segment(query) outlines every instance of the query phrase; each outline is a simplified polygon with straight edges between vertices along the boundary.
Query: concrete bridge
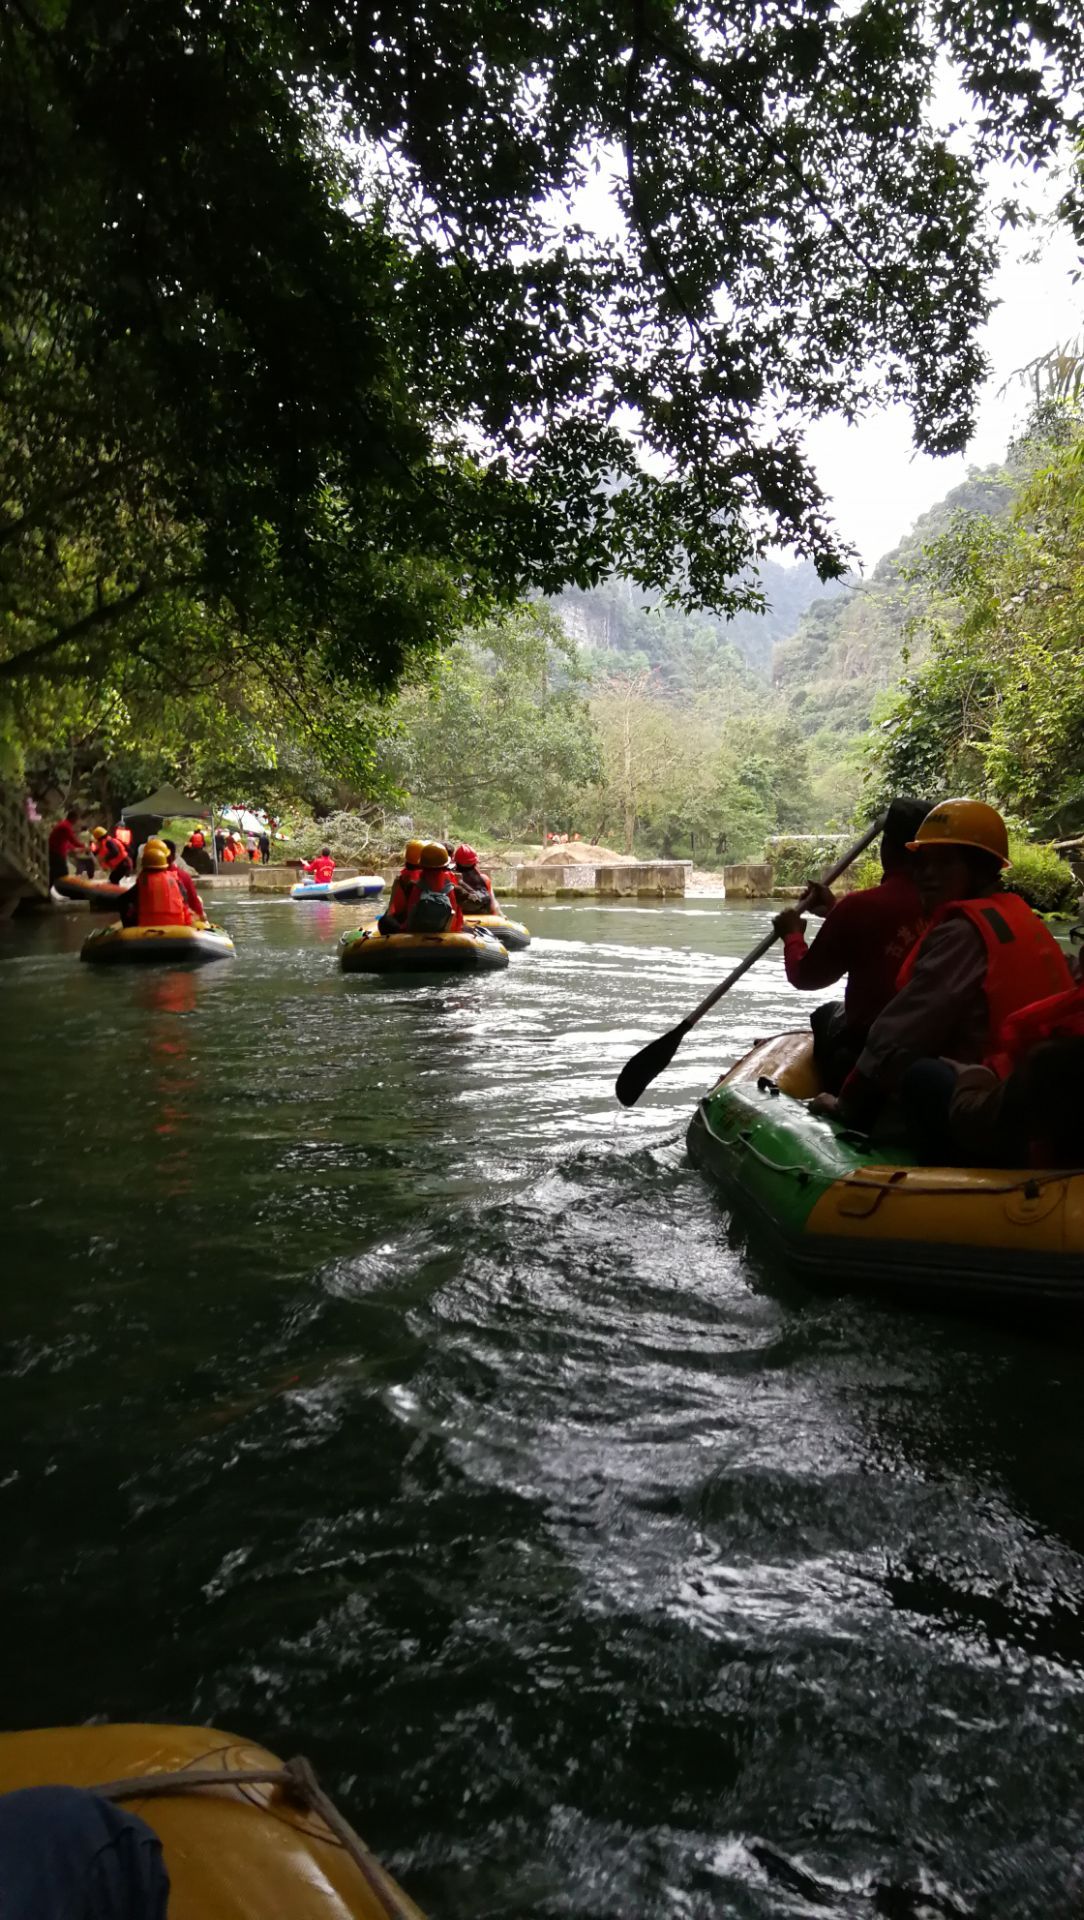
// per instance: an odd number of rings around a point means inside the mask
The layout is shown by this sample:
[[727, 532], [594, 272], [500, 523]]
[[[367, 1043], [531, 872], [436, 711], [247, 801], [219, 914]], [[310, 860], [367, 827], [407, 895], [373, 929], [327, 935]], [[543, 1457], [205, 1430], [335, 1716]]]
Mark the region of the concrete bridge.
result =
[[8, 918], [25, 898], [45, 902], [49, 899], [47, 838], [46, 827], [27, 818], [25, 794], [11, 787], [0, 785], [0, 919]]

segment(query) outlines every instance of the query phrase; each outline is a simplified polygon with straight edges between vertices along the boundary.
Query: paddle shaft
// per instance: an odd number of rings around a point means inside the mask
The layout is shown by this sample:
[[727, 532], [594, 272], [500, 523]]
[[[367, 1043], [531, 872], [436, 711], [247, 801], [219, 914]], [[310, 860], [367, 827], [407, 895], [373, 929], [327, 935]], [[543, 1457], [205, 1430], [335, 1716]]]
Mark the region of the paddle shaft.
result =
[[[681, 1031], [687, 1032], [769, 951], [779, 937], [773, 928], [743, 960], [716, 986], [681, 1024]], [[848, 868], [882, 831], [884, 822], [882, 815], [873, 822], [862, 837], [855, 843], [822, 875], [820, 884], [827, 886]]]

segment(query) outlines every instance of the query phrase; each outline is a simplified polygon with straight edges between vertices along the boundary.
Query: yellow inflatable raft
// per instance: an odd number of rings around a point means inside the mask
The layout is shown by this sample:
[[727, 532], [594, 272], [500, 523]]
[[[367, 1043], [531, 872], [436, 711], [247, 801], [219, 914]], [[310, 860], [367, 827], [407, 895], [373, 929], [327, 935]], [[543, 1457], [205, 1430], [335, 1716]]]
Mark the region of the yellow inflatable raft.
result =
[[176, 925], [125, 927], [114, 925], [92, 931], [83, 943], [80, 956], [83, 961], [99, 964], [137, 963], [148, 964], [182, 961], [190, 963], [202, 963], [235, 956], [233, 939], [221, 928], [206, 922], [204, 925], [180, 926]]
[[531, 935], [527, 927], [501, 914], [490, 914], [476, 915], [464, 914], [464, 927], [476, 927], [492, 933], [511, 952], [525, 949], [531, 944]]
[[991, 1307], [1023, 1304], [1030, 1314], [1042, 1309], [1084, 1313], [1084, 1169], [1053, 1170], [969, 1168], [921, 1165], [904, 1148], [885, 1148], [809, 1112], [804, 1102], [818, 1090], [808, 1030], [760, 1042], [724, 1076], [695, 1112], [687, 1134], [691, 1156], [717, 1179], [738, 1210], [804, 1275], [836, 1285], [851, 1281], [925, 1302]]
[[374, 926], [345, 933], [340, 943], [341, 966], [344, 971], [390, 974], [479, 971], [498, 971], [508, 967], [508, 953], [497, 939], [477, 929], [438, 934], [401, 933], [386, 935], [379, 933]]
[[146, 1821], [159, 1836], [171, 1884], [168, 1920], [424, 1920], [420, 1913], [323, 1794], [305, 1762], [284, 1764], [268, 1751], [211, 1728], [117, 1724], [0, 1734], [0, 1792], [49, 1784], [106, 1789], [106, 1795]]

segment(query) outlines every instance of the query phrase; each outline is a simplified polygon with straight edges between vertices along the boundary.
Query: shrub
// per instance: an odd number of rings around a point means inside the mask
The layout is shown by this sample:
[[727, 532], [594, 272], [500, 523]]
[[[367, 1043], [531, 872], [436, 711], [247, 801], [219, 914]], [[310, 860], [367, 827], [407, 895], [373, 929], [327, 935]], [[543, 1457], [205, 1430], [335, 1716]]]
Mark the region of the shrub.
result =
[[772, 867], [774, 883], [781, 886], [800, 886], [817, 878], [845, 850], [848, 843], [847, 836], [840, 834], [815, 835], [774, 835], [765, 840], [764, 861]]
[[1010, 839], [1010, 852], [1012, 865], [1007, 875], [1007, 884], [1038, 912], [1049, 914], [1067, 914], [1075, 911], [1080, 895], [1080, 886], [1067, 862], [1049, 845], [1029, 843], [1021, 840]]

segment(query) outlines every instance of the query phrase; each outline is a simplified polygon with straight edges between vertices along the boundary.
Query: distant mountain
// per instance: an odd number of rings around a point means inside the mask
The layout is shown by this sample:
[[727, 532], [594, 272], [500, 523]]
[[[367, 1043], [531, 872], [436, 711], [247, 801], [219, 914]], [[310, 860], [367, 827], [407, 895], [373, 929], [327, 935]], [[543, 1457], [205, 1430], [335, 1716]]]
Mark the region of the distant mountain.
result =
[[955, 515], [984, 514], [997, 519], [1008, 514], [1013, 494], [1013, 476], [1007, 468], [996, 466], [974, 471], [922, 517], [894, 549], [882, 558], [866, 580], [849, 580], [845, 593], [812, 601], [789, 636], [779, 638], [773, 649], [772, 680], [805, 736], [839, 737], [841, 741], [866, 731], [877, 696], [899, 679], [910, 624], [928, 602], [927, 590], [906, 577], [922, 548], [946, 530]]
[[788, 565], [767, 559], [758, 571], [768, 604], [764, 614], [741, 612], [728, 621], [707, 613], [688, 614], [661, 605], [628, 580], [612, 579], [590, 590], [567, 589], [553, 604], [584, 649], [599, 656], [613, 655], [615, 668], [657, 668], [661, 684], [674, 693], [702, 691], [717, 669], [731, 672], [740, 664], [765, 681], [770, 677], [774, 646], [794, 632], [804, 612], [817, 598], [828, 600], [846, 590], [842, 583], [821, 584], [810, 561]]

